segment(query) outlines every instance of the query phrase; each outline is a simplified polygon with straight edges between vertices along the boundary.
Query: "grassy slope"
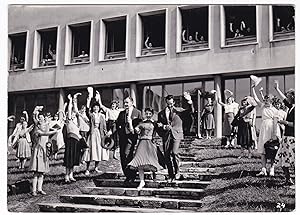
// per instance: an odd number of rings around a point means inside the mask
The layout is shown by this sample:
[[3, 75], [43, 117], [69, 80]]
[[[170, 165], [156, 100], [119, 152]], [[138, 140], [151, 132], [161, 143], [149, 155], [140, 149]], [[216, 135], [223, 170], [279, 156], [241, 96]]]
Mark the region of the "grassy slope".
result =
[[[260, 170], [260, 160], [258, 154], [250, 159], [246, 158], [238, 159], [241, 154], [241, 149], [205, 149], [203, 150], [192, 150], [189, 152], [196, 155], [200, 167], [214, 167], [219, 176], [212, 180], [212, 182], [207, 188], [205, 197], [202, 199], [203, 203], [202, 211], [245, 211], [249, 212], [254, 211], [276, 211], [276, 203], [285, 203], [287, 207], [283, 210], [289, 211], [293, 210], [295, 206], [295, 191], [282, 185], [283, 181], [283, 175], [282, 171], [279, 167], [275, 169], [276, 177], [271, 178], [269, 177], [258, 178], [254, 176]], [[62, 163], [62, 155], [60, 155], [60, 160], [51, 161], [51, 171], [46, 175], [45, 180], [44, 189], [49, 195], [38, 197], [33, 197], [29, 194], [23, 194], [8, 196], [8, 207], [9, 211], [37, 212], [38, 210], [36, 203], [43, 202], [59, 202], [59, 196], [62, 194], [71, 194], [80, 193], [80, 187], [85, 186], [94, 186], [92, 178], [98, 176], [94, 174], [87, 178], [83, 173], [85, 166], [77, 167], [75, 176], [79, 180], [75, 183], [67, 185], [63, 184], [64, 170]], [[13, 155], [10, 155], [8, 161], [8, 183], [23, 179], [31, 179], [32, 173], [21, 171], [16, 168], [16, 162]], [[120, 170], [120, 166], [119, 162], [115, 160], [105, 161], [100, 163], [102, 171], [116, 171]]]

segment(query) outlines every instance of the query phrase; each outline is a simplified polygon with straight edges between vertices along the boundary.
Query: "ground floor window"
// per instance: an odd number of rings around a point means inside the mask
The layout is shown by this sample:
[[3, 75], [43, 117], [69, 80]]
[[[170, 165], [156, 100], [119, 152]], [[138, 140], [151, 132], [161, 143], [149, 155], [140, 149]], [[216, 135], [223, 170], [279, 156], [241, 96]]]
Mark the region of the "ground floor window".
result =
[[190, 93], [192, 98], [195, 111], [193, 114], [184, 113], [183, 122], [183, 129], [185, 135], [197, 135], [199, 123], [198, 118], [198, 112], [202, 111], [202, 107], [206, 104], [206, 100], [201, 96], [201, 92], [210, 91], [214, 89], [214, 81], [204, 81], [200, 80], [195, 82], [185, 82], [165, 84], [153, 85], [149, 85], [143, 86], [143, 99], [141, 107], [143, 110], [147, 107], [153, 108], [155, 113], [154, 115], [154, 119], [157, 120], [157, 115], [165, 106], [165, 100], [164, 98], [168, 95], [173, 95], [174, 97], [176, 107], [180, 107], [187, 108], [188, 106], [183, 97], [183, 92], [186, 91]]
[[[282, 75], [275, 74], [267, 75], [256, 75], [261, 78], [262, 78], [262, 80], [258, 86], [257, 88], [257, 92], [259, 99], [260, 97], [258, 90], [258, 89], [263, 88], [264, 95], [265, 94], [271, 94], [278, 97], [278, 95], [274, 88], [274, 81], [277, 80], [279, 81], [279, 84], [282, 90], [286, 91], [291, 88], [295, 89], [295, 75], [291, 71], [290, 74], [285, 72], [286, 74], [283, 73]], [[224, 80], [224, 86], [223, 90], [228, 89], [233, 92], [234, 96], [236, 102], [240, 104], [241, 101], [245, 96], [252, 95], [251, 88], [251, 81], [249, 77], [247, 76], [248, 77], [236, 78], [232, 78]], [[258, 107], [256, 110], [257, 117], [256, 122], [256, 127], [259, 129], [261, 122], [262, 109]]]
[[33, 92], [35, 93], [13, 94], [9, 94], [8, 97], [8, 115], [13, 115], [16, 117], [14, 121], [8, 124], [9, 132], [12, 132], [15, 126], [15, 124], [19, 122], [21, 116], [23, 111], [25, 110], [28, 112], [29, 118], [29, 124], [33, 124], [32, 115], [33, 111], [36, 106], [44, 106], [43, 111], [46, 113], [50, 112], [49, 113], [53, 116], [58, 110], [59, 103], [58, 96], [58, 92]]

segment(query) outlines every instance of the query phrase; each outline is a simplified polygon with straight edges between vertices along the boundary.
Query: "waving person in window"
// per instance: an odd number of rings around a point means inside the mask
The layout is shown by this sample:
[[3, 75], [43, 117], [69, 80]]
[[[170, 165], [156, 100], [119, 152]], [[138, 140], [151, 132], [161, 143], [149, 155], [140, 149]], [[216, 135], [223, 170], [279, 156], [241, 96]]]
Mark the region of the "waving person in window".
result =
[[189, 34], [188, 41], [185, 37], [186, 30], [183, 30], [182, 35], [182, 41], [186, 43], [191, 44], [196, 42], [196, 41], [192, 39], [194, 38], [190, 35]]
[[152, 49], [152, 43], [148, 40], [150, 40], [150, 37], [148, 36], [145, 41], [145, 43], [144, 43], [146, 48], [148, 49]]
[[56, 53], [55, 49], [52, 50], [51, 48], [52, 46], [53, 45], [49, 44], [48, 52], [54, 62], [56, 59]]

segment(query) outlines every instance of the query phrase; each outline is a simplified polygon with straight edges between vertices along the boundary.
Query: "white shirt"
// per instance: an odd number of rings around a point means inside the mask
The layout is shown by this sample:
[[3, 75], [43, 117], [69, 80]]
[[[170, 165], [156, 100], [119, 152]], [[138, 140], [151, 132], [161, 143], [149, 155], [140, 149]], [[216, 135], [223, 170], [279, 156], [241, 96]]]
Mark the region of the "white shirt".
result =
[[132, 112], [134, 107], [132, 106], [130, 107], [129, 107], [128, 111], [125, 111], [128, 113], [128, 117], [131, 118]]

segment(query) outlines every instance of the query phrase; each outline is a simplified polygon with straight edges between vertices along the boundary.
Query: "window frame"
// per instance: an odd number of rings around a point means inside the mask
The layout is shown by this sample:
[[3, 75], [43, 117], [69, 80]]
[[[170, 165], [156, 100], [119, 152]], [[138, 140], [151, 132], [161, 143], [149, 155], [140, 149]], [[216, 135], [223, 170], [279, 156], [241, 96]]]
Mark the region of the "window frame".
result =
[[[58, 53], [59, 53], [58, 50], [60, 42], [61, 27], [58, 25], [54, 25], [56, 26], [49, 26], [37, 29], [34, 32], [34, 37], [33, 52], [33, 56], [32, 69], [38, 69], [49, 68], [53, 68], [58, 66], [58, 58], [59, 60]], [[41, 66], [40, 65], [40, 61], [41, 61], [40, 57], [41, 53], [41, 36], [39, 31], [43, 31], [51, 29], [55, 29], [55, 27], [57, 32], [56, 37], [56, 49], [55, 47], [56, 52], [56, 56], [55, 65]]]
[[[92, 62], [93, 52], [93, 46], [94, 36], [93, 34], [94, 24], [93, 20], [86, 20], [88, 21], [83, 21], [71, 23], [67, 24], [66, 27], [65, 46], [64, 63], [65, 66], [74, 65], [84, 64], [88, 64]], [[89, 60], [84, 62], [72, 62], [72, 43], [73, 37], [71, 27], [78, 27], [83, 26], [88, 23], [90, 24], [90, 33], [89, 56]]]
[[[167, 55], [168, 51], [169, 44], [169, 37], [168, 39], [169, 33], [168, 35], [169, 17], [168, 8], [162, 8], [160, 9], [156, 9], [149, 11], [138, 12], [136, 15], [136, 58], [147, 57], [154, 56]], [[164, 52], [158, 53], [151, 53], [142, 55], [143, 45], [142, 46], [143, 43], [142, 38], [143, 38], [142, 34], [143, 34], [142, 28], [143, 30], [142, 16], [150, 16], [155, 15], [162, 14], [165, 13], [165, 48]]]
[[[259, 18], [260, 20], [259, 13], [259, 5], [220, 5], [220, 33], [221, 39], [220, 37], [221, 43], [221, 48], [237, 47], [242, 46], [253, 45], [257, 45], [259, 42], [259, 36], [261, 32], [259, 28]], [[242, 42], [234, 44], [226, 44], [226, 23], [225, 6], [233, 6], [237, 7], [242, 6], [250, 6], [255, 7], [255, 11], [256, 23], [255, 21], [256, 29], [256, 33], [255, 37], [256, 39], [255, 41], [247, 42]], [[237, 40], [238, 42], [238, 39]]]
[[[128, 14], [124, 14], [126, 15], [121, 15], [112, 17], [102, 18], [100, 20], [99, 42], [99, 54], [98, 61], [101, 62], [119, 60], [125, 60], [128, 58], [128, 54], [129, 36], [129, 18]], [[106, 40], [107, 34], [105, 21], [115, 21], [122, 20], [124, 17], [125, 19], [126, 28], [125, 33], [125, 57], [114, 57], [111, 59], [105, 59], [106, 53]]]
[[[275, 34], [273, 24], [273, 6], [290, 6], [288, 5], [269, 5], [269, 42], [275, 42], [284, 41], [295, 40], [295, 31], [292, 33], [286, 32], [288, 33], [292, 36], [290, 37], [287, 35], [283, 35], [282, 37], [278, 38], [274, 37], [274, 32]], [[296, 9], [295, 12], [296, 14]]]
[[[29, 30], [20, 30], [22, 31], [10, 32], [8, 35], [8, 72], [15, 72], [26, 71], [28, 69], [28, 65], [29, 47]], [[24, 68], [19, 69], [15, 69], [11, 70], [10, 67], [11, 56], [12, 46], [12, 41], [11, 37], [18, 35], [19, 34], [26, 34], [25, 44], [24, 67]]]
[[[189, 52], [202, 51], [209, 50], [211, 49], [212, 39], [211, 41], [212, 30], [212, 26], [211, 21], [212, 21], [211, 17], [212, 13], [212, 5], [184, 5], [180, 6], [177, 6], [176, 11], [176, 53], [184, 53]], [[191, 9], [200, 8], [203, 7], [208, 7], [208, 45], [207, 47], [193, 48], [195, 49], [186, 50], [182, 50], [182, 14], [181, 10], [186, 10]]]

